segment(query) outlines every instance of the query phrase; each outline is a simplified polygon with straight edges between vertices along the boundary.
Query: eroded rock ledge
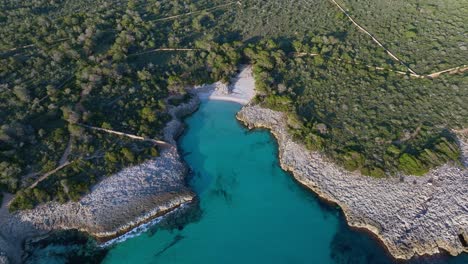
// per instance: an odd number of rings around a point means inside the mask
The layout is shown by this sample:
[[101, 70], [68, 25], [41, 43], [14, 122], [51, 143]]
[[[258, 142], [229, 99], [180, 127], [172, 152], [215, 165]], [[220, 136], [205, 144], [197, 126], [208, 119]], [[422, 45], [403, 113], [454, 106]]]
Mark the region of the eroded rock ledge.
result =
[[[405, 176], [383, 180], [360, 176], [346, 171], [330, 162], [318, 153], [309, 151], [303, 146], [294, 142], [288, 134], [284, 114], [257, 106], [246, 106], [238, 113], [237, 118], [250, 128], [267, 128], [273, 133], [279, 143], [279, 155], [281, 167], [286, 170], [291, 172], [298, 181], [312, 190], [323, 198], [339, 205], [345, 213], [349, 225], [366, 229], [377, 235], [395, 258], [408, 259], [415, 255], [434, 254], [439, 253], [442, 249], [453, 255], [457, 255], [464, 251], [468, 253], [468, 247], [462, 243], [468, 240], [468, 170], [449, 165], [445, 165], [434, 170], [423, 177]], [[462, 148], [464, 157], [468, 154], [466, 148]]]
[[[198, 97], [194, 96], [190, 101], [176, 107], [171, 106], [168, 110], [173, 118], [166, 126], [163, 132], [165, 141], [173, 145], [161, 149], [160, 156], [139, 165], [127, 168], [103, 180], [93, 187], [92, 191], [77, 202], [70, 202], [63, 204], [52, 202], [39, 206], [32, 210], [27, 210], [12, 214], [6, 213], [6, 205], [1, 208], [2, 213], [0, 219], [0, 252], [4, 251], [13, 263], [21, 261], [21, 247], [24, 239], [44, 234], [52, 230], [79, 229], [99, 239], [104, 240], [116, 237], [139, 225], [193, 200], [195, 195], [186, 185], [187, 167], [182, 161], [176, 147], [176, 138], [184, 128], [180, 118], [193, 112], [198, 108], [199, 102]], [[4, 252], [0, 256], [0, 263], [7, 261]]]

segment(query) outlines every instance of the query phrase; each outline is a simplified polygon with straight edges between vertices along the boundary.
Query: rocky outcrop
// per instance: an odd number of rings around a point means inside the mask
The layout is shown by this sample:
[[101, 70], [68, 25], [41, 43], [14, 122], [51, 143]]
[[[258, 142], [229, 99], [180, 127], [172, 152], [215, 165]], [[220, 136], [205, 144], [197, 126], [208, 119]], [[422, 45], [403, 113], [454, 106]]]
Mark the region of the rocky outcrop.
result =
[[[246, 106], [238, 113], [237, 118], [250, 128], [267, 128], [273, 133], [279, 143], [279, 155], [281, 167], [292, 173], [297, 181], [314, 191], [323, 198], [339, 205], [346, 216], [349, 225], [366, 229], [377, 235], [394, 257], [402, 259], [408, 259], [415, 255], [432, 254], [438, 253], [443, 249], [453, 255], [468, 251], [466, 243], [468, 236], [468, 170], [448, 165], [442, 166], [422, 177], [404, 176], [386, 179], [375, 179], [348, 172], [329, 161], [319, 153], [309, 151], [303, 146], [293, 141], [289, 134], [286, 120], [284, 114], [257, 106]], [[468, 155], [463, 147], [464, 156]]]
[[[52, 230], [76, 229], [87, 233], [101, 240], [105, 240], [116, 237], [145, 222], [173, 210], [178, 207], [193, 200], [195, 195], [186, 185], [187, 169], [180, 156], [176, 147], [176, 138], [184, 128], [179, 118], [195, 111], [199, 104], [199, 98], [195, 96], [186, 103], [176, 107], [170, 106], [168, 110], [173, 118], [167, 125], [163, 132], [165, 141], [172, 144], [161, 149], [160, 156], [136, 166], [130, 167], [102, 180], [101, 182], [94, 186], [90, 193], [84, 196], [80, 201], [61, 204], [54, 202], [41, 205], [32, 210], [23, 211], [13, 214], [7, 212], [6, 206], [2, 206], [2, 210], [0, 222], [0, 252], [5, 251], [13, 262], [19, 262], [21, 258], [21, 247], [24, 239], [44, 234]], [[4, 256], [0, 255], [0, 262]]]

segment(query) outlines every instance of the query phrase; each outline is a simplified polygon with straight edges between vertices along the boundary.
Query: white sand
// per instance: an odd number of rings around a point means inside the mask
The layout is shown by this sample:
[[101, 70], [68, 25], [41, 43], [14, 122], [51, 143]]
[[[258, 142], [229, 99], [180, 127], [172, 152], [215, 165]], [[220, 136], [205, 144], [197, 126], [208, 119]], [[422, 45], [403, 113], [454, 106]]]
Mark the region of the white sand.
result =
[[255, 95], [255, 81], [253, 77], [252, 71], [252, 67], [250, 66], [244, 66], [238, 76], [232, 80], [232, 84], [229, 86], [221, 82], [217, 82], [213, 84], [200, 86], [201, 87], [195, 87], [195, 91], [198, 95], [201, 100], [214, 100], [229, 101], [238, 103], [244, 105], [248, 104]]

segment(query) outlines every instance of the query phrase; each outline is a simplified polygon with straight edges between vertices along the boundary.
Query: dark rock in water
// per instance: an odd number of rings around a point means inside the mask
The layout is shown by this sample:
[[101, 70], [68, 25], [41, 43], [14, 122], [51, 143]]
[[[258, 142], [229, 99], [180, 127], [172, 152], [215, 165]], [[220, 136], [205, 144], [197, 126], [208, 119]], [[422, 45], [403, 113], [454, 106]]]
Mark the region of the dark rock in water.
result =
[[91, 237], [83, 233], [76, 230], [71, 230], [67, 231], [56, 231], [45, 237], [37, 239], [33, 239], [26, 241], [24, 248], [23, 263], [49, 263], [52, 259], [57, 262], [68, 263], [101, 263], [106, 255], [108, 250], [97, 246], [96, 241]]

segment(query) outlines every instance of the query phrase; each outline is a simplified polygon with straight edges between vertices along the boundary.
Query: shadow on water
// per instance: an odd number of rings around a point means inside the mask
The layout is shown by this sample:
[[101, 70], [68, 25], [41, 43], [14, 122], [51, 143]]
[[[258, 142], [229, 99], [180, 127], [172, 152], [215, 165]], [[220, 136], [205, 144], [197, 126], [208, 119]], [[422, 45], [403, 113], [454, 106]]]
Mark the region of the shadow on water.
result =
[[183, 239], [185, 238], [184, 236], [177, 234], [172, 241], [166, 246], [154, 255], [154, 257], [158, 257], [166, 251], [175, 245]]
[[166, 230], [171, 232], [183, 230], [188, 224], [195, 223], [199, 222], [203, 216], [203, 212], [200, 206], [199, 200], [198, 199], [188, 205], [186, 208], [182, 208], [170, 214], [165, 217], [157, 224], [150, 227], [147, 232], [148, 236], [153, 236], [160, 230]]
[[335, 264], [346, 264], [350, 263], [357, 264], [389, 264], [396, 263], [385, 250], [383, 247], [378, 244], [372, 236], [368, 233], [350, 228], [347, 224], [342, 212], [339, 212], [340, 218], [338, 230], [335, 234], [330, 245], [331, 258]]
[[221, 199], [225, 200], [228, 204], [232, 204], [232, 194], [233, 190], [237, 184], [237, 173], [233, 171], [232, 170], [231, 175], [225, 175], [219, 172], [216, 178], [216, 179], [214, 188], [209, 193], [215, 197], [223, 198]]
[[183, 152], [181, 156], [184, 158], [192, 154], [194, 152], [188, 151], [190, 152]]
[[108, 251], [108, 249], [97, 247], [96, 241], [84, 233], [74, 230], [68, 231], [57, 231], [44, 238], [26, 241], [24, 248], [25, 250], [23, 262], [26, 263], [42, 263], [46, 264], [51, 263], [101, 263]]
[[340, 222], [338, 231], [333, 238], [331, 245], [330, 243], [332, 261], [337, 264], [453, 264], [468, 263], [468, 254], [465, 253], [456, 257], [451, 256], [446, 253], [430, 256], [424, 256], [414, 257], [409, 261], [393, 259], [384, 246], [374, 235], [362, 230], [349, 227], [342, 212], [340, 212]]
[[[189, 170], [189, 174], [187, 177], [187, 185], [191, 186], [192, 189], [199, 194], [208, 188], [209, 182], [215, 177], [206, 171], [195, 171], [190, 165], [189, 159], [193, 159], [196, 163], [201, 165], [206, 163], [207, 157], [202, 152], [199, 148], [195, 149], [191, 149], [190, 151], [185, 151], [183, 147], [181, 146], [182, 138], [187, 137], [187, 135], [192, 134], [191, 140], [196, 147], [201, 145], [199, 138], [203, 135], [200, 135], [200, 128], [198, 127], [203, 124], [193, 124], [189, 126], [186, 126], [183, 132], [179, 137], [177, 141], [178, 145], [178, 149], [182, 151], [181, 156]], [[196, 114], [202, 116], [207, 115], [199, 110]], [[184, 119], [184, 123], [187, 124], [187, 120], [190, 116]]]
[[[451, 256], [445, 252], [437, 255], [413, 257], [411, 260], [397, 260], [392, 257], [383, 244], [375, 235], [366, 230], [350, 227], [347, 223], [345, 216], [340, 207], [333, 203], [321, 198], [307, 187], [296, 181], [292, 173], [288, 172], [289, 176], [286, 181], [288, 189], [313, 203], [317, 204], [324, 219], [326, 219], [334, 215], [339, 218], [339, 223], [338, 230], [335, 234], [330, 245], [331, 258], [334, 264], [455, 264], [468, 263], [468, 254], [464, 253], [456, 257]], [[270, 138], [275, 146], [275, 155], [278, 156], [278, 143], [273, 135], [270, 134]], [[279, 159], [277, 158], [272, 163], [272, 167], [279, 166]], [[255, 129], [256, 130], [264, 131], [264, 129]], [[300, 188], [297, 188], [299, 184]]]
[[[422, 256], [414, 257], [410, 260], [395, 260], [386, 249], [384, 244], [373, 234], [368, 231], [363, 229], [350, 227], [347, 223], [345, 216], [340, 207], [333, 203], [323, 199], [309, 189], [298, 182], [291, 175], [291, 182], [287, 182], [289, 187], [291, 183], [291, 189], [301, 194], [302, 196], [318, 205], [322, 214], [325, 219], [333, 215], [339, 218], [338, 230], [335, 234], [330, 245], [331, 258], [334, 264], [455, 264], [468, 263], [468, 254], [464, 253], [456, 257], [451, 256], [445, 252], [440, 254], [429, 256]], [[302, 188], [293, 188], [293, 185], [300, 185]]]

